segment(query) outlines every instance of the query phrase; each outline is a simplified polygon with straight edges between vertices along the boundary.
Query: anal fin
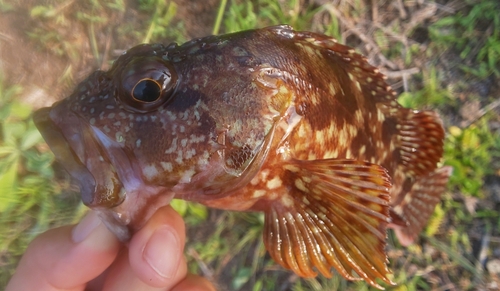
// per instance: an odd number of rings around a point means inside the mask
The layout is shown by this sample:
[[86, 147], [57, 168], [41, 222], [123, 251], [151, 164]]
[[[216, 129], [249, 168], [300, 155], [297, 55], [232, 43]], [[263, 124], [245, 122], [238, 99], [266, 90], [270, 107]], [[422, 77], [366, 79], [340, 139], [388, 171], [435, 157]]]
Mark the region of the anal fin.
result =
[[399, 204], [394, 206], [394, 211], [406, 221], [406, 226], [392, 226], [401, 244], [407, 246], [414, 242], [420, 232], [433, 212], [435, 207], [440, 200], [441, 196], [445, 191], [448, 180], [452, 172], [452, 166], [444, 166], [425, 176], [418, 177], [416, 181], [412, 186], [411, 190], [407, 193], [404, 198]]
[[275, 261], [303, 277], [313, 277], [317, 275], [314, 268], [327, 277], [331, 277], [330, 271], [332, 266], [344, 277], [349, 280], [363, 279], [373, 286], [383, 289], [376, 281], [377, 277], [387, 284], [394, 284], [388, 277], [389, 271], [386, 265], [387, 259], [385, 251], [386, 237], [386, 228], [389, 221], [389, 200], [390, 178], [385, 169], [380, 166], [366, 162], [347, 160], [324, 159], [307, 161], [293, 159], [283, 166], [284, 170], [281, 176], [284, 187], [274, 190], [279, 191], [277, 200], [271, 201], [266, 212], [264, 240], [267, 249]]

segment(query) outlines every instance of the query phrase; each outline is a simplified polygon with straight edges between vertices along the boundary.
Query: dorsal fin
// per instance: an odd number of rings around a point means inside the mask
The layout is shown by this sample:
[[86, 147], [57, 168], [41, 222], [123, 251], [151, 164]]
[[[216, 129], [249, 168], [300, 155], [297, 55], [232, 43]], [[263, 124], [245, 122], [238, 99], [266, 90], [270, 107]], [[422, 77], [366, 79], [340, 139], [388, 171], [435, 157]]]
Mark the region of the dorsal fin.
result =
[[275, 261], [303, 277], [316, 277], [315, 269], [327, 277], [331, 277], [330, 268], [334, 267], [343, 277], [350, 280], [363, 279], [373, 286], [383, 289], [376, 281], [377, 277], [387, 284], [393, 284], [388, 277], [389, 271], [386, 265], [387, 258], [385, 253], [386, 229], [389, 219], [389, 197], [390, 179], [385, 169], [377, 165], [359, 161], [330, 159], [305, 161], [292, 159], [284, 165], [284, 171], [280, 178], [287, 181], [282, 188], [275, 190], [280, 192], [277, 199], [271, 202], [266, 212], [264, 239], [266, 247]]
[[366, 57], [356, 52], [354, 48], [338, 43], [336, 39], [325, 35], [304, 31], [295, 32], [295, 37], [296, 41], [301, 41], [307, 43], [312, 46], [324, 50], [333, 63], [339, 63], [345, 69], [352, 81], [359, 82], [359, 85], [368, 96], [364, 97], [372, 98], [375, 102], [385, 104], [392, 108], [402, 108], [396, 101], [396, 92], [387, 84], [385, 75], [381, 73], [379, 69], [369, 63]]

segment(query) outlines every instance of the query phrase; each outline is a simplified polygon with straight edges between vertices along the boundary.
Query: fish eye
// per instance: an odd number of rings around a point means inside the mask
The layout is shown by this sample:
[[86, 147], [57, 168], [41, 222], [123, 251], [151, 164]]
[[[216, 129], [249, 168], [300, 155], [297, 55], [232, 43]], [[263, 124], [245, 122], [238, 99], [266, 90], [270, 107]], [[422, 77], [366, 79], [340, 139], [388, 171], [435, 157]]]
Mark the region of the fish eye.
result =
[[137, 82], [132, 91], [132, 97], [140, 102], [153, 102], [157, 100], [161, 97], [161, 86], [155, 80], [149, 79], [143, 79]]
[[130, 60], [122, 69], [122, 73], [119, 77], [119, 86], [117, 94], [117, 98], [124, 106], [128, 110], [141, 113], [149, 112], [155, 110], [162, 105], [171, 100], [177, 84], [177, 75], [174, 67], [168, 62], [157, 56], [149, 56], [147, 57], [140, 57]]

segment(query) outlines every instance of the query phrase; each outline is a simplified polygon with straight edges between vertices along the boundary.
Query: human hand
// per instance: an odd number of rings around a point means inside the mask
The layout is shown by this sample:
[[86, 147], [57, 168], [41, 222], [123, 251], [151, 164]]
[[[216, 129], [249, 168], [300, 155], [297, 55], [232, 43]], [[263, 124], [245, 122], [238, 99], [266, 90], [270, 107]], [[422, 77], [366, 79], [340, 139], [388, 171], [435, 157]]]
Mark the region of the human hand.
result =
[[185, 228], [183, 220], [169, 205], [158, 210], [141, 230], [133, 236], [128, 247], [124, 247], [117, 239], [101, 222], [93, 210], [77, 226], [65, 226], [47, 231], [33, 240], [28, 247], [5, 291], [30, 290], [70, 291], [85, 290], [145, 290], [165, 290], [180, 291], [191, 290], [204, 291], [215, 290], [212, 284], [204, 278], [187, 273], [187, 267], [183, 252], [185, 241]]

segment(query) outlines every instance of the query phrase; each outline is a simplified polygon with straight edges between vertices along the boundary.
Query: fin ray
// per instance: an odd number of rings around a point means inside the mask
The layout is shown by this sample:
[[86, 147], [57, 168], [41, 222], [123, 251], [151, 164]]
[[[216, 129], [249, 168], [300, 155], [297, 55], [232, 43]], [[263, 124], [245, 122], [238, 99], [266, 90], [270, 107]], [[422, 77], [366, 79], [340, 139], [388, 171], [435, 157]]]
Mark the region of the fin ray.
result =
[[[317, 274], [313, 268], [327, 277], [331, 276], [330, 270], [333, 266], [341, 275], [350, 280], [364, 279], [374, 287], [383, 288], [374, 280], [378, 278], [386, 283], [393, 284], [387, 276], [389, 271], [386, 265], [385, 245], [386, 235], [386, 227], [389, 221], [389, 199], [390, 179], [385, 169], [377, 165], [362, 161], [332, 159], [308, 161], [291, 159], [288, 164], [292, 170], [285, 170], [282, 179], [288, 179], [288, 187], [283, 187], [278, 199], [271, 203], [270, 209], [266, 211], [266, 219], [264, 235], [264, 242], [269, 252], [276, 262], [304, 277], [313, 277]], [[354, 277], [353, 272], [357, 273], [360, 277]]]
[[404, 167], [404, 172], [409, 176], [418, 176], [425, 175], [435, 170], [437, 164], [440, 160], [443, 154], [443, 149], [444, 131], [441, 120], [435, 111], [421, 111], [406, 109], [399, 109], [399, 123], [397, 126], [399, 131], [398, 138], [398, 145], [400, 150], [401, 162]]
[[445, 192], [447, 183], [453, 167], [445, 166], [423, 177], [419, 177], [405, 197], [399, 204], [394, 207], [394, 211], [402, 217], [407, 222], [407, 226], [393, 226], [395, 233], [402, 245], [407, 246], [414, 242], [432, 214], [436, 205], [440, 202], [441, 195]]
[[300, 211], [298, 214], [299, 216], [297, 221], [300, 232], [303, 236], [306, 243], [307, 252], [310, 254], [310, 258], [312, 265], [316, 266], [317, 270], [322, 274], [327, 277], [331, 277], [331, 274], [324, 258], [321, 254], [321, 249], [318, 250], [320, 243], [314, 235], [310, 233], [306, 230], [312, 226], [308, 225], [306, 220], [309, 218], [302, 213]]
[[304, 275], [304, 277], [314, 277], [318, 274], [312, 270], [310, 266], [308, 254], [305, 242], [299, 228], [294, 226], [297, 226], [299, 224], [298, 219], [298, 215], [293, 215], [290, 213], [286, 213], [285, 218], [287, 222], [287, 228], [288, 232], [291, 236], [292, 243], [295, 247], [294, 251], [297, 264], [300, 269]]
[[[345, 248], [339, 249], [343, 254], [347, 252], [346, 261], [350, 261], [351, 258], [355, 261], [366, 264], [371, 264], [374, 268], [361, 268], [356, 264], [350, 264], [358, 274], [369, 282], [370, 280], [370, 275], [374, 277], [380, 277], [384, 275], [379, 271], [385, 269], [385, 262], [381, 261], [373, 260], [373, 257], [364, 255], [360, 249], [370, 249], [372, 246], [367, 241], [362, 239], [363, 233], [350, 226], [350, 230], [356, 234], [355, 236], [347, 235], [339, 228], [335, 224], [348, 225], [352, 224], [352, 221], [348, 221], [341, 216], [330, 212], [327, 216], [329, 219], [329, 223], [325, 222], [330, 227], [331, 233], [338, 233], [336, 240]], [[349, 218], [356, 218], [352, 214]], [[332, 222], [337, 221], [336, 224]], [[383, 251], [383, 249], [379, 251]]]
[[[322, 235], [315, 231], [312, 233], [311, 240], [312, 244], [310, 249], [313, 249], [313, 255], [312, 262], [315, 267], [326, 277], [331, 277], [330, 267], [328, 266], [329, 262], [331, 264], [323, 254], [323, 252], [330, 253], [329, 243]], [[307, 229], [319, 229], [319, 228], [311, 217], [309, 213], [305, 212], [304, 209], [299, 209], [299, 213], [301, 214], [304, 219], [305, 224], [302, 229], [303, 233], [305, 233], [309, 235]], [[334, 264], [339, 264], [338, 262], [334, 262]]]

